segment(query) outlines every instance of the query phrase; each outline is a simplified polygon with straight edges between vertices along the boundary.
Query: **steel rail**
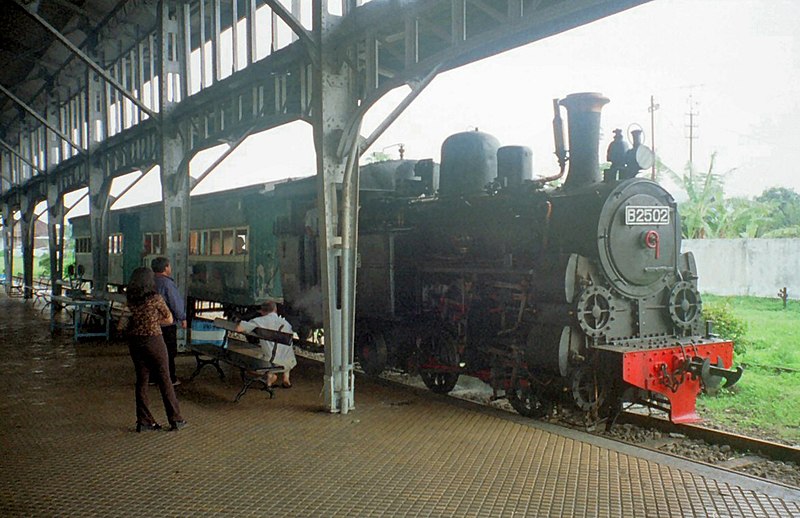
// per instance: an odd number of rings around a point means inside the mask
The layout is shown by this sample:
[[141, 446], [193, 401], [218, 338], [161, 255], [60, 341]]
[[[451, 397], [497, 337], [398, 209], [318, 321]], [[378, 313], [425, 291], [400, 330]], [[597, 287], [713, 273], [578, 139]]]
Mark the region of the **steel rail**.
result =
[[629, 412], [622, 412], [617, 419], [617, 423], [626, 423], [638, 426], [654, 428], [666, 433], [679, 433], [693, 439], [700, 439], [711, 444], [722, 445], [728, 445], [736, 449], [753, 451], [766, 456], [773, 460], [786, 461], [800, 463], [800, 448], [769, 441], [753, 438], [730, 432], [708, 428], [692, 424], [676, 424], [662, 418]]

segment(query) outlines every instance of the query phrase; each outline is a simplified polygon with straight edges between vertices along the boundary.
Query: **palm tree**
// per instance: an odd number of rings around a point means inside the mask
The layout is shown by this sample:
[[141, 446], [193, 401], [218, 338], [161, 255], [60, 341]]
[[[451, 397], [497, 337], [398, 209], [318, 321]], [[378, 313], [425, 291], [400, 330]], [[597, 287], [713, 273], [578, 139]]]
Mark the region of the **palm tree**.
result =
[[716, 153], [712, 153], [708, 170], [704, 173], [694, 172], [691, 163], [686, 166], [684, 174], [680, 175], [658, 159], [659, 170], [664, 172], [686, 192], [688, 200], [680, 204], [683, 236], [687, 238], [708, 238], [719, 237], [719, 233], [725, 219], [726, 211], [724, 196], [724, 176], [730, 173], [733, 169], [721, 174], [715, 173], [714, 168]]

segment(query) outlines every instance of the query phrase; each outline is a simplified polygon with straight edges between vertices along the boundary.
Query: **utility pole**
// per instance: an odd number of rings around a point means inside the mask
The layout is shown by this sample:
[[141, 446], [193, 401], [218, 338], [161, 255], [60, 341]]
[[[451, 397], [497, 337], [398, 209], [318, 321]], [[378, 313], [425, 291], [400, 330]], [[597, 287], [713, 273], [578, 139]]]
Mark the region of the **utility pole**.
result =
[[656, 150], [655, 143], [654, 120], [654, 115], [655, 111], [659, 109], [660, 105], [655, 103], [653, 94], [650, 97], [650, 105], [648, 109], [650, 114], [651, 130], [650, 134], [651, 142], [650, 141], [654, 159], [652, 167], [651, 176], [651, 180], [654, 181], [656, 180]]
[[689, 118], [688, 128], [689, 150], [689, 159], [690, 175], [693, 170], [693, 141], [698, 138], [694, 131], [697, 127], [696, 118], [699, 116], [699, 112], [695, 111], [695, 106], [691, 92], [689, 98], [689, 111], [687, 114]]

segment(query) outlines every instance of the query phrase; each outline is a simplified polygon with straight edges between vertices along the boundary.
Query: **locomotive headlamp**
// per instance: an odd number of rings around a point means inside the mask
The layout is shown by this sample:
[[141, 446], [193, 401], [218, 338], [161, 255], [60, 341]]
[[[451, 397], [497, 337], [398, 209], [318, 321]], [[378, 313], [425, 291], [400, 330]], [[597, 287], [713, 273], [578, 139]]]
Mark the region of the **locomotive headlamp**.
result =
[[638, 166], [639, 170], [646, 169], [652, 167], [655, 161], [655, 156], [653, 151], [648, 147], [644, 145], [640, 145], [635, 151], [635, 160]]

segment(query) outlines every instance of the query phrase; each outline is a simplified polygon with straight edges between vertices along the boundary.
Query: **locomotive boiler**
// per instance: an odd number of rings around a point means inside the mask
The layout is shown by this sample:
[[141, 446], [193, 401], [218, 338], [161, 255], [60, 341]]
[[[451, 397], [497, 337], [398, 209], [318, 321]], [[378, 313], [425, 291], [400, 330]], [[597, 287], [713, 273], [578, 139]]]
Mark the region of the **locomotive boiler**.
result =
[[[608, 151], [609, 168], [601, 173], [599, 165], [600, 108], [609, 100], [598, 94], [573, 94], [555, 104], [556, 145], [562, 168], [570, 165], [561, 187], [545, 188], [551, 178], [533, 180], [530, 149], [518, 146], [500, 146], [494, 137], [477, 131], [453, 135], [443, 143], [439, 174], [430, 162], [417, 162], [413, 176], [405, 178], [406, 196], [398, 188], [390, 194], [361, 201], [357, 295], [356, 353], [364, 370], [375, 375], [390, 365], [419, 373], [431, 391], [446, 393], [453, 389], [461, 373], [476, 376], [493, 387], [496, 397], [506, 397], [520, 414], [537, 417], [548, 414], [555, 403], [567, 401], [594, 415], [610, 414], [625, 400], [642, 402], [668, 409], [673, 422], [696, 421], [695, 402], [700, 390], [738, 381], [741, 370], [733, 370], [733, 344], [707, 333], [697, 281], [697, 270], [691, 253], [681, 254], [680, 218], [673, 197], [659, 184], [635, 175], [649, 164], [653, 154], [636, 139], [631, 149], [618, 132]], [[569, 152], [564, 149], [559, 105], [567, 109], [569, 128]]]

